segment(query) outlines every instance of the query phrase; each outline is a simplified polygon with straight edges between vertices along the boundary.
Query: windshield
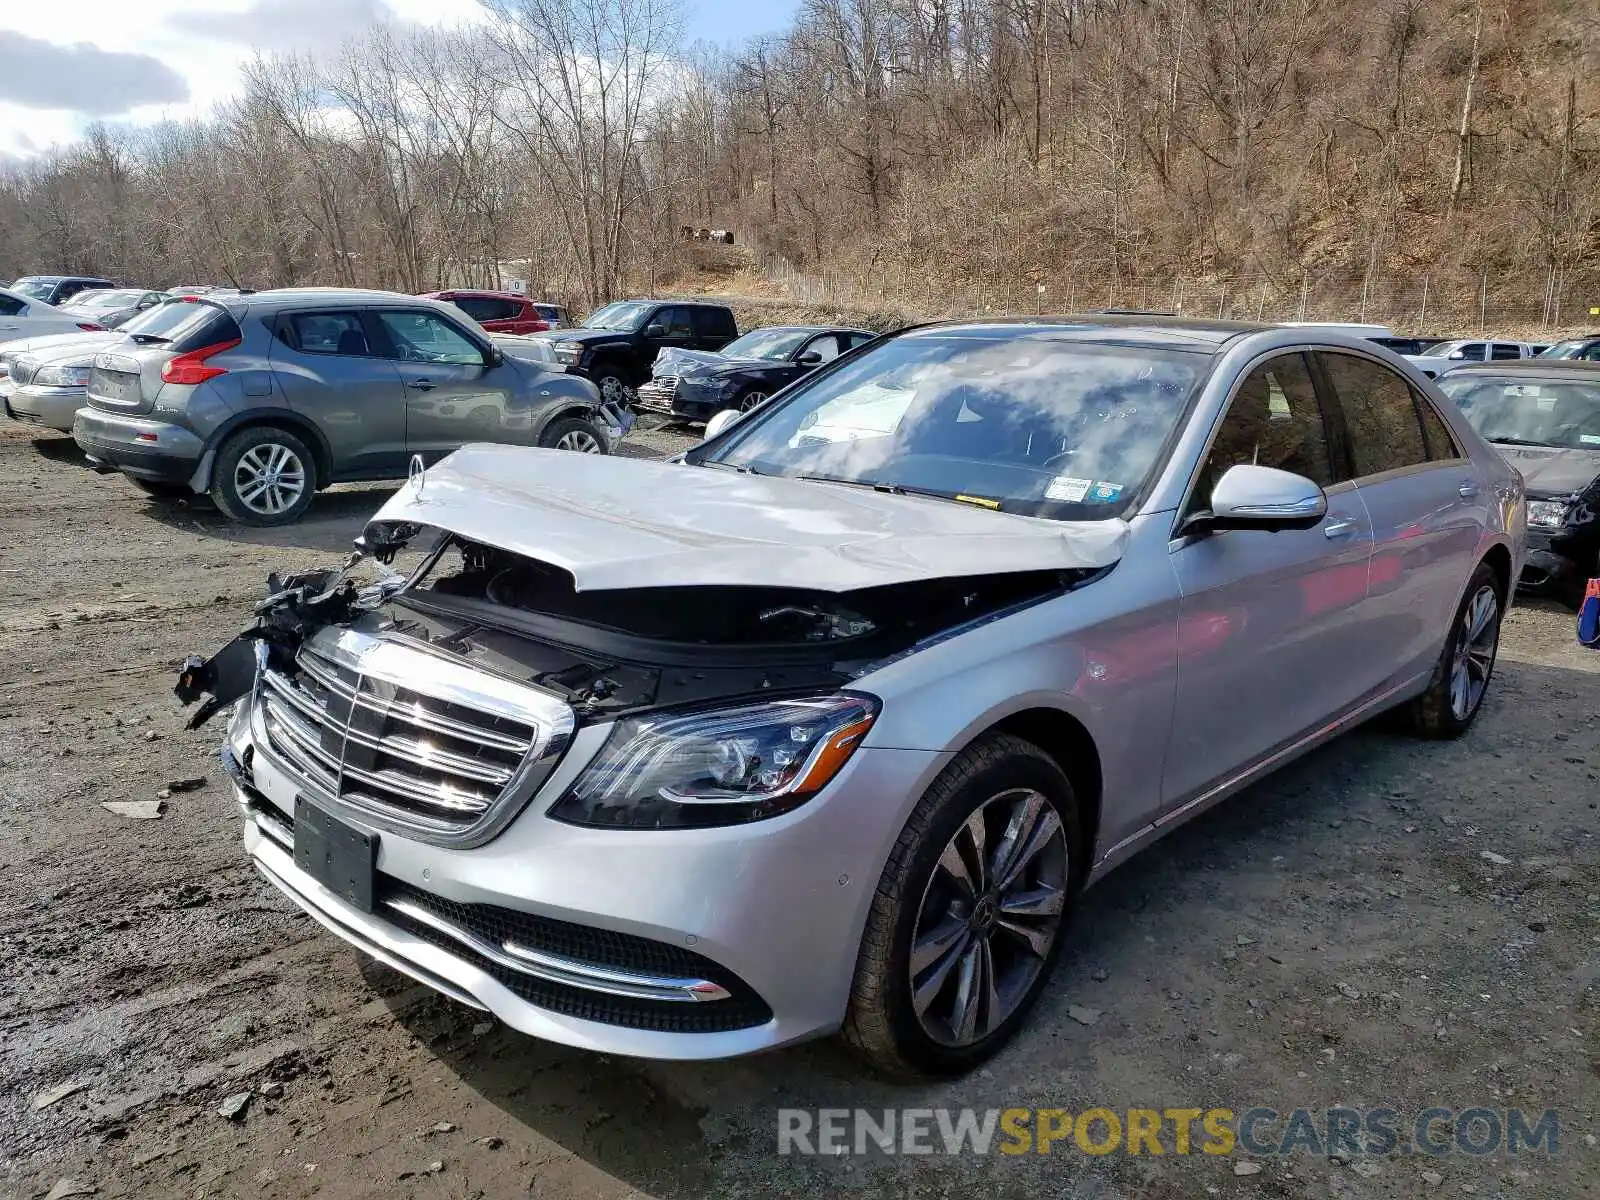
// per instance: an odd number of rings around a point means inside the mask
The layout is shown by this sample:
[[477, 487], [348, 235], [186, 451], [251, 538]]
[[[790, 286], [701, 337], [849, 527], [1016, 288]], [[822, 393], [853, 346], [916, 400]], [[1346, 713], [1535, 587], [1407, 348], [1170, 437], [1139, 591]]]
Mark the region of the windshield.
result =
[[785, 360], [815, 331], [774, 328], [751, 331], [723, 347], [720, 353], [731, 358], [751, 358], [773, 360]]
[[604, 307], [589, 316], [584, 323], [586, 328], [631, 332], [636, 329], [653, 306], [642, 302], [617, 302]]
[[1191, 392], [1210, 364], [1206, 356], [1073, 340], [1053, 331], [1007, 326], [919, 334], [897, 338], [801, 385], [787, 400], [736, 425], [725, 442], [701, 460], [769, 474], [924, 493], [1008, 512], [1059, 519], [1096, 519], [1118, 515], [1142, 487], [1180, 421]]
[[1487, 441], [1517, 445], [1537, 445], [1558, 448], [1600, 448], [1600, 378], [1536, 382], [1514, 377], [1485, 377], [1474, 372], [1470, 377], [1448, 372], [1438, 385], [1457, 404], [1473, 426]]
[[1465, 343], [1458, 341], [1450, 341], [1436, 344], [1422, 351], [1422, 356], [1437, 357], [1447, 357], [1456, 350], [1461, 348]]
[[221, 310], [219, 305], [191, 299], [173, 299], [156, 305], [137, 315], [121, 326], [120, 332], [154, 342], [174, 341], [203, 324]]
[[12, 285], [11, 290], [34, 299], [47, 300], [55, 285], [55, 280], [19, 280]]
[[81, 293], [73, 298], [72, 304], [76, 307], [97, 308], [116, 308], [137, 304], [144, 293], [137, 291], [99, 290], [89, 290]]
[[1562, 341], [1548, 347], [1535, 356], [1539, 358], [1562, 359], [1576, 358], [1595, 338], [1576, 338]]

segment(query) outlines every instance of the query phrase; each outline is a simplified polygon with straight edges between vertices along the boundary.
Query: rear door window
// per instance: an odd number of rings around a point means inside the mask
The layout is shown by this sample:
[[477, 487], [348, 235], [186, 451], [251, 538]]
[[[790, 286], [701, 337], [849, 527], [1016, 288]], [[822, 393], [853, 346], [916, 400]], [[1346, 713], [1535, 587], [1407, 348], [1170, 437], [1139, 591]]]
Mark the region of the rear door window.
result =
[[1411, 389], [1404, 379], [1386, 367], [1354, 355], [1325, 351], [1318, 354], [1342, 415], [1358, 478], [1426, 463], [1429, 456]]
[[372, 353], [359, 315], [353, 312], [312, 312], [289, 315], [284, 323], [290, 334], [290, 344], [303, 353], [367, 357]]
[[518, 314], [518, 306], [508, 301], [490, 297], [461, 297], [450, 302], [477, 322], [509, 320]]
[[1429, 401], [1421, 397], [1413, 397], [1421, 417], [1429, 461], [1446, 461], [1465, 457], [1445, 422]]
[[1499, 343], [1494, 343], [1492, 349], [1492, 359], [1498, 361], [1519, 359], [1522, 357], [1520, 348], [1517, 344]]
[[692, 310], [696, 336], [732, 339], [738, 335], [731, 313], [725, 309], [710, 307], [700, 307]]
[[21, 314], [26, 307], [26, 303], [22, 299], [7, 295], [0, 294], [0, 316], [16, 316]]

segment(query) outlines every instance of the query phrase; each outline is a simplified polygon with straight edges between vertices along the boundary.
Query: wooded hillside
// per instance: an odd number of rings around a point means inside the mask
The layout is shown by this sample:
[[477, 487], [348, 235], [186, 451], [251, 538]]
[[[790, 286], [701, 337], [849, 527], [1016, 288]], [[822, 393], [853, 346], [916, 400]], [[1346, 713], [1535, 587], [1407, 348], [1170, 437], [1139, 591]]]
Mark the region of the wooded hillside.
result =
[[671, 0], [493, 0], [485, 25], [447, 33], [379, 28], [334, 61], [258, 60], [239, 99], [207, 123], [94, 132], [80, 144], [9, 168], [0, 180], [0, 274], [87, 269], [141, 282], [345, 283], [421, 291], [446, 283], [493, 285], [509, 261], [540, 289], [582, 306], [625, 292], [688, 285], [703, 250], [682, 227], [732, 229], [748, 284], [808, 301], [891, 305], [923, 313], [1140, 306], [1213, 315], [1390, 319], [1407, 326], [1580, 325], [1600, 299], [1600, 15], [1573, 0], [809, 0], [788, 33], [726, 53], [679, 45]]

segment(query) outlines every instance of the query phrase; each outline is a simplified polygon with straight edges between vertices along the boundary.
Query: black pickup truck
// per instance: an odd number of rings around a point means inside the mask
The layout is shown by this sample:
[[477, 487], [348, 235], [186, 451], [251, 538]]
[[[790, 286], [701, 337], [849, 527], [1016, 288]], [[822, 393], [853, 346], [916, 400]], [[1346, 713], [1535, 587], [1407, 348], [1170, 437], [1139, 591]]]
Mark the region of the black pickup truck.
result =
[[655, 357], [664, 347], [716, 351], [739, 336], [731, 309], [723, 305], [686, 301], [629, 300], [612, 303], [591, 314], [581, 327], [540, 335], [551, 339], [555, 358], [570, 373], [585, 375], [597, 385], [606, 401], [631, 402], [638, 386], [649, 380]]

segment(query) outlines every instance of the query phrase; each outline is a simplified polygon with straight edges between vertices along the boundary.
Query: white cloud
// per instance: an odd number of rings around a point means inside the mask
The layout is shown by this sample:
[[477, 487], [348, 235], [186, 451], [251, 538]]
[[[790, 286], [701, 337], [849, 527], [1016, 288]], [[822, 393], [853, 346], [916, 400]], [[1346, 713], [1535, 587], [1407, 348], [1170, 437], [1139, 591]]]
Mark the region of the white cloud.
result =
[[[77, 0], [69, 4], [0, 0], [0, 32], [40, 40], [69, 54], [77, 47], [93, 47], [104, 52], [152, 60], [176, 74], [188, 92], [187, 98], [140, 105], [106, 120], [136, 124], [203, 117], [239, 90], [241, 67], [257, 49], [326, 52], [370, 22], [363, 16], [388, 14], [398, 21], [448, 26], [478, 19], [482, 11], [476, 0], [171, 0]], [[86, 99], [74, 106], [71, 94], [22, 97], [0, 93], [0, 154], [24, 157], [77, 139], [95, 114], [112, 106], [92, 99], [101, 80], [90, 73], [73, 83]]]

